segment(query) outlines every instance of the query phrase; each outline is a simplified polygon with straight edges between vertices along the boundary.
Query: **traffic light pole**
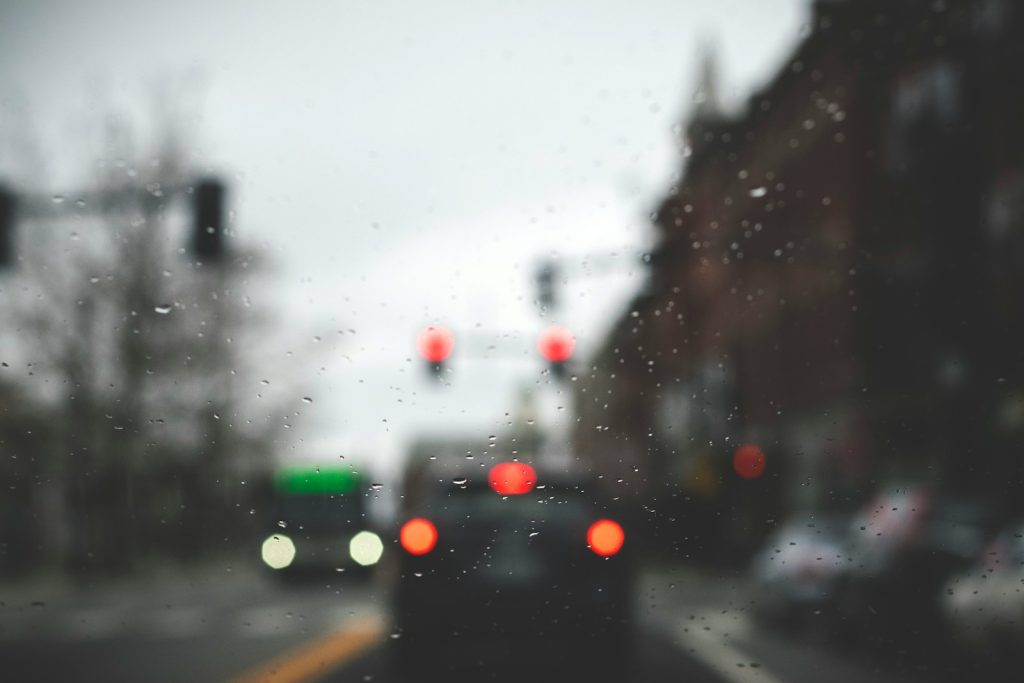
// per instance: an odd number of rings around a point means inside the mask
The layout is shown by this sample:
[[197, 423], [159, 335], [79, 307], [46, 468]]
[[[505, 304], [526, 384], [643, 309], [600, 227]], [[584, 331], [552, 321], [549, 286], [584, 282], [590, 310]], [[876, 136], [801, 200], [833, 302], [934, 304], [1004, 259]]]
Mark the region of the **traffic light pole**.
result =
[[574, 279], [601, 276], [613, 271], [619, 271], [634, 266], [641, 266], [649, 262], [650, 256], [645, 252], [633, 253], [632, 249], [607, 252], [593, 252], [571, 260], [548, 257], [540, 260], [535, 272], [536, 302], [542, 314], [559, 309], [561, 302], [561, 297], [558, 290], [560, 284], [567, 284], [570, 278]]
[[139, 206], [148, 212], [154, 201], [166, 201], [181, 197], [192, 197], [193, 230], [189, 249], [196, 256], [207, 262], [218, 262], [224, 259], [226, 249], [224, 244], [226, 187], [220, 180], [207, 177], [190, 184], [168, 185], [153, 183], [143, 186], [133, 185], [46, 196], [29, 193], [17, 193], [4, 184], [0, 184], [0, 267], [11, 266], [16, 262], [15, 231], [17, 220], [24, 218], [40, 220], [64, 218], [89, 214], [104, 216], [116, 210]]

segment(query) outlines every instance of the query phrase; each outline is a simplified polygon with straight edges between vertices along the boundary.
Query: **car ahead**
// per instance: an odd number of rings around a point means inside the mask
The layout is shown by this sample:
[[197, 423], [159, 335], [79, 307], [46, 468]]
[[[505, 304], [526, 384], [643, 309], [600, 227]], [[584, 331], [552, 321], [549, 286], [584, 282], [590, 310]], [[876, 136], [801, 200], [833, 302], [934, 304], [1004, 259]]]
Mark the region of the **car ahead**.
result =
[[261, 541], [260, 552], [263, 563], [281, 577], [291, 577], [358, 570], [366, 571], [380, 560], [383, 550], [383, 543], [379, 535], [369, 528], [365, 513], [363, 478], [350, 468], [300, 467], [283, 468], [276, 473], [267, 535]]
[[882, 647], [926, 647], [937, 643], [944, 636], [939, 610], [939, 594], [947, 579], [968, 566], [995, 532], [997, 518], [991, 506], [984, 501], [939, 495], [926, 488], [903, 488], [879, 496], [852, 521], [848, 553], [853, 559], [843, 579], [840, 608], [848, 634]]
[[403, 523], [397, 537], [402, 549], [394, 593], [395, 651], [397, 667], [411, 680], [440, 679], [478, 669], [489, 677], [497, 671], [510, 677], [578, 674], [589, 669], [599, 669], [603, 680], [616, 680], [628, 667], [631, 645], [631, 574], [629, 544], [625, 531], [609, 509], [597, 501], [590, 488], [554, 478], [537, 478], [536, 470], [523, 462], [495, 464], [486, 477], [456, 477], [422, 493], [417, 509]]
[[813, 624], [832, 623], [839, 582], [848, 563], [848, 555], [845, 551], [845, 537], [851, 515], [838, 513], [800, 513], [789, 518], [771, 535], [752, 563], [752, 575], [757, 587], [756, 594], [755, 612], [758, 617], [772, 624], [797, 627]]
[[1024, 522], [1018, 521], [1005, 527], [969, 569], [958, 574], [948, 581], [941, 595], [941, 605], [944, 619], [955, 645], [974, 656], [1008, 655], [1015, 656], [1018, 644], [1024, 641]]

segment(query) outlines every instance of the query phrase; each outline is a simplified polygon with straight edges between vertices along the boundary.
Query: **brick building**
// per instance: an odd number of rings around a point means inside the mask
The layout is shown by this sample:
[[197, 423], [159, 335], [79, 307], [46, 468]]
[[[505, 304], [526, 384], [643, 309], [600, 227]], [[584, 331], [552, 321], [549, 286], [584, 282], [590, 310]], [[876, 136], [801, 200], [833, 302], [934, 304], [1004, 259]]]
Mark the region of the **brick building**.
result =
[[[651, 260], [648, 282], [610, 334], [578, 387], [576, 449], [644, 507], [660, 530], [743, 554], [765, 533], [767, 521], [796, 507], [854, 506], [878, 486], [900, 481], [930, 481], [965, 491], [998, 493], [1023, 480], [1016, 450], [1024, 443], [1024, 181], [1024, 9], [1009, 1], [819, 0], [812, 6], [812, 29], [770, 83], [751, 97], [741, 116], [723, 116], [713, 104], [713, 82], [702, 83], [703, 96], [685, 131], [683, 178], [658, 205], [655, 221], [660, 238]], [[770, 464], [763, 478], [744, 482], [731, 472], [731, 453], [745, 441], [762, 447]]]

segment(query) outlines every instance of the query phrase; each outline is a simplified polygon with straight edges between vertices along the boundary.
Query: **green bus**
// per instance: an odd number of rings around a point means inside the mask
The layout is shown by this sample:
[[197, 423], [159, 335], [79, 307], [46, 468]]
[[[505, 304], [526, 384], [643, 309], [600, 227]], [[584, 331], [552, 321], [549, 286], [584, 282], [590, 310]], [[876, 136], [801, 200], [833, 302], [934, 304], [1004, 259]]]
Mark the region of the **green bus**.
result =
[[367, 488], [362, 475], [351, 468], [307, 466], [289, 466], [276, 471], [273, 481], [273, 496], [268, 533], [261, 543], [261, 559], [266, 566], [278, 573], [292, 575], [297, 573], [336, 572], [372, 566], [378, 562], [383, 552], [383, 543], [367, 522], [365, 501]]

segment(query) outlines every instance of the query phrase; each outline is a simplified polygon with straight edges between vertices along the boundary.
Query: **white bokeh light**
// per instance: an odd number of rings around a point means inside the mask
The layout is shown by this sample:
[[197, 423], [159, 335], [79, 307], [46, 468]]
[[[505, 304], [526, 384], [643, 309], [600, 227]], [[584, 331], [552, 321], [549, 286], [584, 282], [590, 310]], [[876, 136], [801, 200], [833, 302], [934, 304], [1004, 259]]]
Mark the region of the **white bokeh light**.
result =
[[369, 566], [378, 562], [383, 553], [383, 543], [378, 535], [369, 531], [362, 531], [351, 538], [349, 545], [349, 549], [350, 555], [355, 562], [362, 566]]
[[271, 568], [276, 570], [283, 569], [291, 565], [294, 560], [296, 553], [296, 549], [293, 542], [289, 537], [279, 534], [275, 534], [265, 539], [262, 545], [261, 555], [264, 562]]

